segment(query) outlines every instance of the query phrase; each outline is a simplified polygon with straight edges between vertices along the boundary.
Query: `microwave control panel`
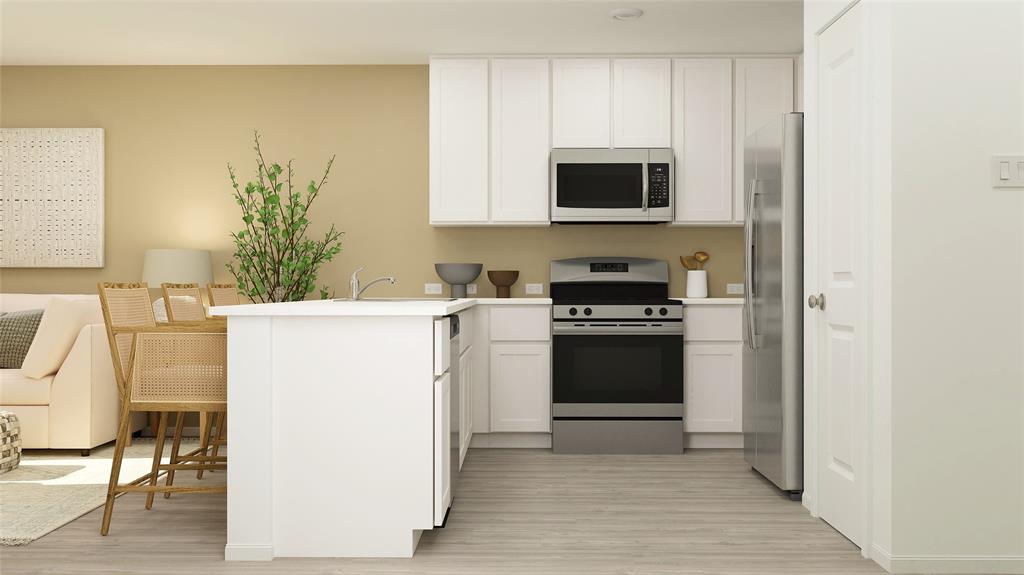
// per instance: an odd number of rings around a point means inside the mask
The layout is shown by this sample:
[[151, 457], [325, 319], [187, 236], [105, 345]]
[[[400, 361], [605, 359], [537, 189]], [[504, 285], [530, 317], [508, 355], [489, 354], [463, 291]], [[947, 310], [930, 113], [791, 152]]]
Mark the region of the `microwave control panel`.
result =
[[669, 207], [669, 192], [670, 188], [669, 173], [669, 164], [665, 163], [652, 163], [648, 165], [648, 179], [649, 197], [648, 204], [649, 208]]

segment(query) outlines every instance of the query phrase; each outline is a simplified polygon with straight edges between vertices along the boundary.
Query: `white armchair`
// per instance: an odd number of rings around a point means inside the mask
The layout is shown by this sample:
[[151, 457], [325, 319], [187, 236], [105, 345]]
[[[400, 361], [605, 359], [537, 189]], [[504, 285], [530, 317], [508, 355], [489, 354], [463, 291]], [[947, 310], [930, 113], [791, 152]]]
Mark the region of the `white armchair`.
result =
[[[14, 412], [20, 420], [23, 448], [77, 449], [88, 455], [89, 449], [114, 440], [117, 430], [119, 411], [119, 397], [98, 295], [0, 294], [0, 311], [8, 312], [32, 309], [46, 309], [46, 314], [26, 359], [33, 357], [32, 366], [22, 365], [25, 369], [0, 369], [0, 409]], [[131, 423], [133, 432], [145, 425], [145, 417], [135, 417]]]

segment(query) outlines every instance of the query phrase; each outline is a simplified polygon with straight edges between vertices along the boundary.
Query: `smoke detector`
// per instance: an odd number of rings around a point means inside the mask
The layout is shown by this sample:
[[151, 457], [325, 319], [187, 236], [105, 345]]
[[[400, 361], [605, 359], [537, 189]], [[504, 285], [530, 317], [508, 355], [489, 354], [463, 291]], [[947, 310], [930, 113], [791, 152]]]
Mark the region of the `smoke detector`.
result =
[[644, 14], [643, 10], [635, 8], [619, 8], [610, 11], [609, 15], [612, 19], [620, 21], [630, 21], [638, 19]]

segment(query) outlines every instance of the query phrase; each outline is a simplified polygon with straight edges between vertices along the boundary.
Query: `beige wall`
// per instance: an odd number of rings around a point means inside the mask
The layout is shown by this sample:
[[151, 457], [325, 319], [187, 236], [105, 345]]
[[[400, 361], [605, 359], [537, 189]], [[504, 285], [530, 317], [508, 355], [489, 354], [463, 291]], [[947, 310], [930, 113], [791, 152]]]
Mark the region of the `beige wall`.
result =
[[[735, 228], [681, 229], [662, 226], [560, 226], [526, 229], [494, 228], [460, 229], [428, 226], [428, 74], [426, 66], [294, 67], [4, 67], [0, 81], [0, 125], [7, 127], [100, 127], [106, 130], [106, 267], [102, 269], [4, 269], [0, 281], [2, 292], [93, 292], [97, 281], [139, 279], [144, 249], [166, 247], [208, 248], [214, 251], [217, 280], [232, 280], [223, 266], [233, 253], [228, 231], [240, 228], [240, 216], [231, 197], [226, 165], [230, 161], [244, 178], [253, 173], [252, 129], [260, 129], [267, 157], [282, 164], [293, 157], [299, 179], [316, 178], [331, 154], [338, 154], [334, 169], [312, 213], [315, 232], [333, 222], [346, 233], [341, 257], [323, 268], [320, 280], [346, 296], [348, 275], [355, 266], [365, 265], [364, 279], [388, 273], [398, 276], [399, 285], [372, 287], [374, 295], [421, 296], [424, 282], [440, 282], [432, 270], [434, 261], [477, 261], [489, 269], [519, 269], [522, 273], [512, 295], [523, 296], [525, 282], [547, 283], [550, 259], [590, 255], [627, 255], [667, 259], [671, 264], [671, 292], [683, 296], [686, 284], [677, 257], [701, 249], [709, 252], [710, 296], [725, 296], [726, 284], [742, 282], [742, 230]], [[482, 296], [493, 296], [493, 288], [483, 275], [479, 281]]]

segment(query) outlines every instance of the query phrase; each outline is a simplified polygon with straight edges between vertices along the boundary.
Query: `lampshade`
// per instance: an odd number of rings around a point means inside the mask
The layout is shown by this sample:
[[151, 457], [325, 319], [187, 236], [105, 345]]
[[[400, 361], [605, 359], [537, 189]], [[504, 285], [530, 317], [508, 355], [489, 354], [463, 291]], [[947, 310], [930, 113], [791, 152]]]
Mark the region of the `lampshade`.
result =
[[150, 287], [158, 287], [163, 283], [196, 283], [202, 286], [213, 281], [211, 252], [207, 250], [177, 249], [151, 249], [146, 251], [142, 275], [142, 281], [148, 283]]

